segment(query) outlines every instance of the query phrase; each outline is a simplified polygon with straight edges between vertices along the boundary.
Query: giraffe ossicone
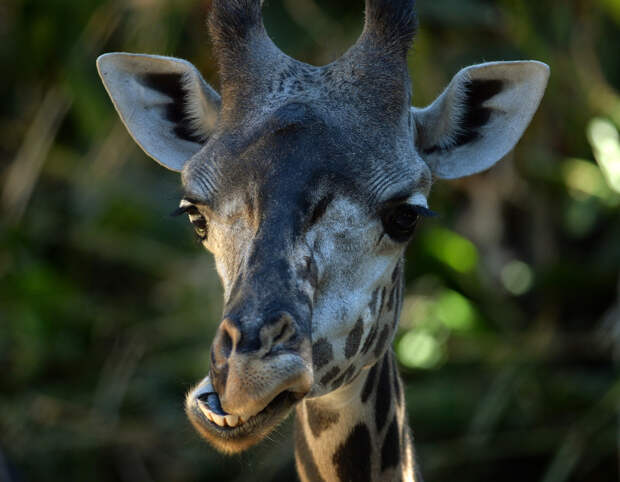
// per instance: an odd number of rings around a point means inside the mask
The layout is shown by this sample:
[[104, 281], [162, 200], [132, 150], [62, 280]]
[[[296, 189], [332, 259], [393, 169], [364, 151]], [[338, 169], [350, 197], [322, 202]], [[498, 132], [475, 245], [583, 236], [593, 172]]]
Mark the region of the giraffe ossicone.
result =
[[403, 388], [390, 347], [398, 322], [403, 298], [404, 252], [420, 219], [431, 214], [427, 200], [433, 180], [467, 176], [489, 168], [512, 149], [529, 124], [543, 96], [549, 74], [548, 66], [537, 61], [492, 62], [461, 70], [435, 102], [423, 109], [413, 108], [406, 57], [417, 27], [413, 0], [366, 0], [366, 23], [360, 39], [345, 55], [328, 65], [315, 68], [282, 54], [269, 38], [263, 26], [260, 0], [213, 0], [208, 24], [221, 76], [221, 95], [208, 85], [190, 62], [162, 56], [114, 53], [101, 56], [96, 62], [101, 78], [125, 126], [146, 153], [167, 168], [180, 172], [185, 193], [178, 212], [187, 214], [204, 246], [213, 253], [224, 290], [224, 313], [211, 349], [210, 373], [186, 397], [186, 413], [197, 431], [221, 452], [237, 453], [260, 441], [295, 408], [296, 414], [295, 454], [300, 478], [305, 481], [362, 481], [421, 480], [408, 427]]

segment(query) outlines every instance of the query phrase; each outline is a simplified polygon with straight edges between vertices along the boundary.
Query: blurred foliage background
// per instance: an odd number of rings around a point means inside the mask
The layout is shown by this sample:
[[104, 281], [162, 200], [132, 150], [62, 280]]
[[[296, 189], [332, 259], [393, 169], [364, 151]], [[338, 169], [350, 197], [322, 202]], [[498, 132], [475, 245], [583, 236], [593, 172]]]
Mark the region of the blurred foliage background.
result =
[[[96, 75], [95, 58], [105, 51], [132, 51], [172, 55], [191, 59], [215, 87], [218, 82], [205, 25], [208, 2], [192, 0], [3, 0], [0, 4], [0, 56], [2, 68], [0, 116], [0, 481], [295, 481], [288, 424], [257, 448], [231, 459], [219, 455], [198, 439], [182, 412], [183, 393], [207, 372], [209, 342], [220, 317], [220, 290], [211, 258], [195, 243], [187, 220], [169, 218], [181, 195], [178, 175], [163, 170], [139, 151], [122, 127]], [[620, 396], [620, 305], [618, 275], [620, 264], [620, 0], [419, 0], [420, 31], [410, 58], [416, 105], [429, 104], [461, 66], [488, 60], [539, 59], [551, 65], [552, 77], [543, 105], [514, 154], [487, 173], [458, 181], [436, 184], [430, 206], [442, 215], [424, 225], [408, 251], [406, 303], [395, 347], [407, 385], [408, 408], [426, 481], [618, 481]], [[362, 0], [266, 0], [267, 29], [285, 52], [315, 65], [329, 62], [345, 51], [361, 32]]]

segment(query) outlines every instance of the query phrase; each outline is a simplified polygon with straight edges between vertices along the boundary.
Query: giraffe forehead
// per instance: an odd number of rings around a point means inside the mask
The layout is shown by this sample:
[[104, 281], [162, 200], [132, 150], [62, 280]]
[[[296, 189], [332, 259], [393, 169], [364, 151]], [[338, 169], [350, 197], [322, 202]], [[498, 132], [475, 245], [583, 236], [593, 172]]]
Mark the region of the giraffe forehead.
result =
[[396, 182], [421, 183], [430, 186], [430, 170], [414, 149], [412, 130], [395, 125], [369, 128], [350, 116], [338, 117], [334, 112], [324, 113], [318, 104], [311, 106], [302, 102], [289, 102], [267, 113], [261, 112], [258, 118], [233, 126], [221, 126], [219, 131], [184, 168], [183, 181], [187, 190], [203, 197], [214, 198], [229, 195], [239, 190], [244, 192], [252, 185], [272, 196], [278, 191], [310, 191], [320, 180], [330, 179], [332, 188], [354, 192], [365, 198], [374, 199], [388, 186]]
[[310, 226], [323, 219], [348, 218], [352, 215], [363, 215], [374, 210], [382, 203], [396, 198], [403, 199], [410, 198], [414, 204], [425, 205], [432, 182], [430, 172], [424, 163], [415, 163], [405, 166], [389, 165], [382, 168], [365, 169], [361, 166], [323, 162], [312, 163], [312, 159], [301, 157], [288, 163], [244, 164], [236, 163], [227, 169], [204, 166], [204, 171], [217, 171], [217, 178], [206, 181], [204, 172], [193, 179], [185, 178], [187, 197], [200, 200], [210, 207], [213, 215], [233, 219], [243, 213], [254, 216], [258, 220], [282, 219], [289, 218], [302, 220], [306, 217], [312, 218]]

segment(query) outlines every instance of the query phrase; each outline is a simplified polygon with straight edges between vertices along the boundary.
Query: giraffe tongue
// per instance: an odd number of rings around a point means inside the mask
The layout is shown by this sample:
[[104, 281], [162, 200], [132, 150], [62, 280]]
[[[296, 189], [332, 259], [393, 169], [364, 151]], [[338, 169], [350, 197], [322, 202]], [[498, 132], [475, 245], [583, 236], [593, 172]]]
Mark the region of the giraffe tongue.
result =
[[230, 415], [225, 412], [221, 406], [220, 402], [219, 397], [216, 393], [210, 393], [208, 394], [204, 394], [199, 397], [200, 400], [207, 405], [208, 408], [213, 412], [218, 415], [223, 416]]
[[223, 416], [230, 415], [224, 411], [221, 405], [219, 397], [212, 384], [208, 376], [200, 388], [200, 394], [197, 398], [209, 408], [213, 412], [218, 415]]

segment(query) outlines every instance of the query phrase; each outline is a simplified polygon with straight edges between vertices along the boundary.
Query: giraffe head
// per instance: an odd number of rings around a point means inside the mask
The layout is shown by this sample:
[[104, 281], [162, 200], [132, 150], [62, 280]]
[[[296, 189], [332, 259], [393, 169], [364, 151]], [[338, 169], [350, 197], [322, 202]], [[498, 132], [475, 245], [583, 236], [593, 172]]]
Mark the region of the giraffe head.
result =
[[221, 76], [221, 96], [207, 84], [191, 64], [180, 59], [120, 53], [106, 54], [98, 59], [98, 70], [123, 122], [144, 151], [165, 167], [180, 172], [185, 192], [179, 210], [188, 214], [204, 246], [213, 253], [224, 290], [224, 314], [211, 349], [211, 368], [205, 379], [187, 395], [186, 412], [197, 430], [219, 450], [236, 453], [259, 441], [302, 399], [322, 396], [348, 383], [384, 354], [394, 333], [398, 318], [403, 254], [420, 218], [429, 215], [427, 200], [433, 179], [462, 177], [487, 169], [510, 151], [528, 125], [542, 97], [548, 77], [548, 67], [538, 62], [489, 63], [462, 69], [433, 104], [424, 109], [412, 108], [406, 57], [416, 27], [413, 0], [367, 0], [365, 29], [357, 43], [341, 58], [327, 66], [315, 67], [290, 59], [271, 42], [262, 24], [260, 0], [214, 0], [209, 25]]

